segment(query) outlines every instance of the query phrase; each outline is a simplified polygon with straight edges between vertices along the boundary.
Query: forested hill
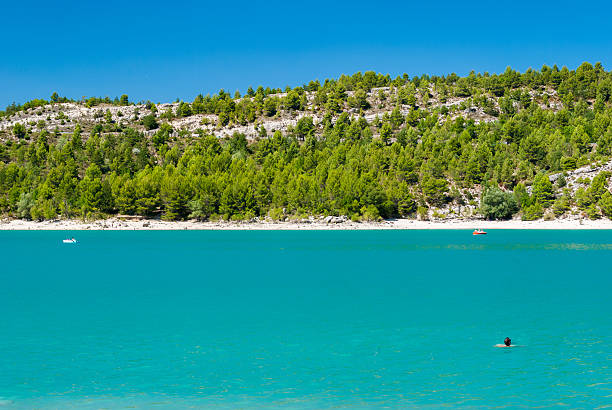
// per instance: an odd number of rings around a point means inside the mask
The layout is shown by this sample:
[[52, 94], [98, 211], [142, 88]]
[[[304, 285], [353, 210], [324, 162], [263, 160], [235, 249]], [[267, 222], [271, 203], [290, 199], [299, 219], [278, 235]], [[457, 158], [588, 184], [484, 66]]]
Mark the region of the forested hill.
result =
[[54, 94], [47, 100], [34, 100], [21, 105], [12, 104], [0, 113], [0, 211], [5, 217], [41, 220], [61, 218], [102, 218], [116, 214], [140, 215], [171, 220], [193, 218], [204, 220], [299, 219], [314, 215], [344, 215], [356, 221], [403, 217], [424, 219], [473, 217], [538, 219], [612, 217], [612, 196], [608, 188], [612, 147], [612, 74], [599, 64], [584, 63], [574, 70], [545, 67], [520, 73], [509, 68], [501, 75], [481, 74], [390, 78], [370, 71], [281, 90], [260, 87], [232, 95], [226, 92], [173, 103], [131, 102], [126, 94], [116, 99], [92, 97], [76, 101]]

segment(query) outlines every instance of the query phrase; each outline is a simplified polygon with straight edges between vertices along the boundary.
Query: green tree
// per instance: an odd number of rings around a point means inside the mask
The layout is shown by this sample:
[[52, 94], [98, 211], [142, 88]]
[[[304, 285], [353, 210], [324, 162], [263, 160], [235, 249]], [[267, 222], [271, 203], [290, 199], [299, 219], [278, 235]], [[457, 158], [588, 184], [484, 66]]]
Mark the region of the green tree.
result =
[[570, 202], [568, 197], [564, 195], [556, 200], [555, 201], [552, 206], [553, 212], [557, 217], [561, 216], [571, 209], [570, 206]]
[[541, 173], [536, 176], [532, 188], [532, 194], [536, 201], [546, 207], [550, 206], [555, 197], [554, 194], [552, 184], [549, 179], [545, 174]]
[[510, 219], [518, 210], [518, 205], [512, 193], [505, 192], [498, 188], [488, 188], [482, 198], [481, 211], [486, 219]]
[[178, 106], [177, 109], [176, 115], [180, 117], [187, 117], [193, 115], [192, 108], [188, 103], [181, 101]]
[[306, 137], [311, 135], [314, 131], [314, 125], [312, 117], [306, 116], [308, 117], [303, 117], [298, 120], [296, 124], [294, 132], [297, 138], [304, 141]]
[[609, 171], [601, 171], [598, 175], [594, 177], [590, 184], [589, 188], [587, 189], [587, 193], [591, 199], [592, 203], [597, 203], [604, 193], [607, 192], [607, 181], [611, 174]]
[[161, 187], [161, 197], [165, 207], [165, 211], [162, 217], [166, 220], [173, 220], [184, 219], [189, 213], [188, 205], [190, 193], [190, 187], [185, 177], [176, 174], [176, 173], [167, 176], [163, 179]]
[[271, 98], [269, 98], [264, 101], [264, 114], [269, 117], [273, 116], [276, 114], [277, 110], [277, 105], [275, 100]]
[[154, 115], [147, 115], [142, 118], [142, 123], [146, 130], [151, 130], [156, 129], [160, 126], [159, 125]]
[[528, 206], [523, 210], [522, 219], [522, 220], [526, 221], [530, 221], [535, 220], [542, 218], [543, 214], [543, 210], [542, 205], [538, 202], [536, 202]]
[[367, 92], [362, 89], [358, 89], [351, 98], [347, 99], [350, 107], [360, 110], [366, 110], [371, 107], [367, 99]]
[[599, 201], [599, 205], [602, 213], [607, 217], [612, 219], [612, 195], [607, 189], [602, 195]]
[[528, 193], [524, 184], [523, 183], [519, 183], [514, 189], [513, 193], [516, 201], [520, 208], [522, 209], [530, 205], [530, 197]]
[[386, 144], [389, 144], [390, 140], [392, 136], [392, 130], [391, 125], [387, 122], [383, 123], [383, 124], [381, 128], [380, 135], [381, 140]]
[[532, 134], [530, 135], [521, 142], [521, 149], [523, 153], [524, 158], [534, 164], [538, 164], [544, 159], [546, 155], [546, 151], [543, 139], [541, 136]]
[[298, 110], [302, 109], [300, 95], [295, 91], [293, 90], [288, 92], [286, 97], [285, 98], [285, 105], [287, 109], [294, 110]]
[[571, 157], [564, 157], [566, 156], [562, 157], [560, 161], [561, 169], [564, 170], [571, 170], [576, 169], [576, 159]]
[[98, 165], [92, 164], [87, 169], [84, 176], [79, 185], [79, 189], [81, 193], [82, 213], [83, 217], [94, 215], [111, 210], [112, 192], [108, 182], [102, 182], [102, 173]]
[[426, 176], [421, 183], [422, 189], [428, 202], [433, 205], [437, 206], [441, 206], [448, 202], [448, 197], [447, 193], [448, 189], [448, 185], [446, 180], [441, 178], [437, 179], [430, 176]]
[[73, 132], [71, 141], [74, 149], [78, 149], [79, 150], [83, 148], [83, 144], [81, 135], [82, 131], [80, 123], [79, 125], [78, 123], [75, 127]]
[[25, 137], [26, 135], [26, 127], [21, 123], [15, 123], [13, 127], [13, 135], [18, 138], [21, 139]]

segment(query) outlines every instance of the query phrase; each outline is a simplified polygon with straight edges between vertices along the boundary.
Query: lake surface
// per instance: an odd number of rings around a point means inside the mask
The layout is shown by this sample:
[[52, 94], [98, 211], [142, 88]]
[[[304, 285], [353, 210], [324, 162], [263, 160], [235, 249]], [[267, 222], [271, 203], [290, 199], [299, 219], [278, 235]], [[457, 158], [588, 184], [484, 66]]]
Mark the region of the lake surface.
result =
[[[466, 408], [535, 407], [601, 408], [612, 405], [612, 231], [507, 231], [499, 230], [477, 237], [466, 231], [288, 231], [74, 232], [79, 244], [62, 244], [63, 232], [0, 232], [0, 408], [308, 408]], [[508, 335], [517, 347], [495, 348]]]

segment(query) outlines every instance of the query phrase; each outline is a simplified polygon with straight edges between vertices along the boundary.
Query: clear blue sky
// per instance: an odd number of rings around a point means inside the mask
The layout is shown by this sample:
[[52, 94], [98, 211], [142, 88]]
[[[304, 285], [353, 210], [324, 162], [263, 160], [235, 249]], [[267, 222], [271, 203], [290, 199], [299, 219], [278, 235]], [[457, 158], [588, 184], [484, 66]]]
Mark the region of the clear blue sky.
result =
[[238, 88], [242, 93], [249, 85], [279, 87], [300, 85], [313, 79], [322, 79], [369, 70], [396, 75], [406, 72], [410, 75], [480, 72], [502, 72], [508, 65], [522, 71], [530, 67], [539, 68], [544, 64], [575, 67], [584, 61], [601, 62], [607, 70], [612, 66], [611, 2], [601, 1], [446, 1], [311, 1], [307, 3], [284, 1], [217, 1], [212, 4], [202, 1], [157, 1], [53, 2], [33, 0], [2, 5], [2, 44], [0, 55], [0, 109], [13, 101], [21, 103], [33, 98], [48, 98], [53, 91], [74, 98], [85, 96], [117, 96], [126, 92], [132, 100], [170, 101], [178, 98], [190, 100], [199, 93], [214, 93], [222, 88], [233, 93]]

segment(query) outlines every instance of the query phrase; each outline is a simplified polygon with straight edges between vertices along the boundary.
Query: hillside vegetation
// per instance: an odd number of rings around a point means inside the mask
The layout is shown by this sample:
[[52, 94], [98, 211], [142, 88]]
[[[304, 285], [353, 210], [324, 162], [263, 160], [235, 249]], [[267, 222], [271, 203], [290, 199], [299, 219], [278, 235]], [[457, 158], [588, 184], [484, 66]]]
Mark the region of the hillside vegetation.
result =
[[6, 217], [40, 220], [62, 218], [103, 218], [115, 214], [138, 215], [172, 220], [194, 218], [202, 220], [301, 219], [309, 216], [344, 215], [354, 220], [377, 220], [381, 218], [449, 218], [482, 217], [491, 219], [588, 218], [612, 217], [612, 195], [608, 189], [612, 148], [612, 73], [586, 62], [574, 70], [545, 67], [520, 73], [509, 68], [501, 75], [480, 74], [391, 78], [387, 75], [366, 72], [282, 90], [261, 87], [232, 95], [222, 90], [214, 96], [199, 96], [190, 102], [178, 101], [173, 103], [131, 102], [126, 95], [114, 99], [93, 97], [75, 101], [53, 94], [50, 99], [10, 105], [0, 115], [0, 212]]

